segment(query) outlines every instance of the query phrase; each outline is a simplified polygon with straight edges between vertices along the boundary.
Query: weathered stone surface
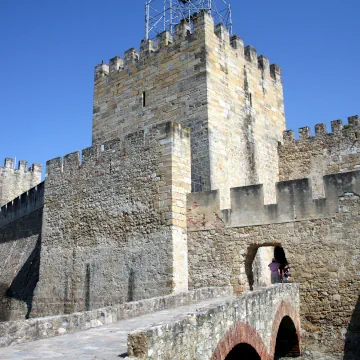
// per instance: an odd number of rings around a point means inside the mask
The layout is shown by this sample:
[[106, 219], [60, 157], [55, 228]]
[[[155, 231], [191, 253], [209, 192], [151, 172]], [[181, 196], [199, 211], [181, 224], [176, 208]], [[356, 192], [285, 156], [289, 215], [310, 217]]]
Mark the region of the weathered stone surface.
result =
[[200, 309], [195, 313], [189, 313], [185, 316], [181, 316], [170, 323], [160, 324], [131, 333], [128, 342], [128, 352], [130, 357], [137, 357], [141, 359], [156, 360], [194, 360], [216, 360], [225, 359], [226, 355], [239, 343], [246, 342], [254, 347], [263, 360], [273, 359], [277, 335], [281, 321], [285, 316], [289, 316], [293, 322], [300, 339], [299, 298], [299, 287], [295, 284], [281, 284], [233, 298], [223, 302]]
[[47, 165], [47, 178], [45, 184], [44, 221], [42, 240], [40, 278], [33, 305], [33, 314], [39, 316], [77, 312], [187, 290], [187, 284], [186, 195], [190, 190], [190, 141], [188, 129], [175, 123], [165, 123], [126, 136], [123, 141], [115, 140], [100, 146], [96, 145], [83, 151], [83, 159], [80, 165], [79, 153], [66, 154], [63, 164], [61, 158], [49, 161]]
[[97, 144], [144, 128], [155, 123], [174, 120], [191, 128], [192, 181], [193, 191], [222, 189], [221, 207], [229, 207], [229, 188], [251, 184], [263, 183], [266, 204], [274, 200], [274, 185], [279, 177], [277, 147], [282, 135], [285, 125], [282, 82], [279, 68], [270, 68], [268, 59], [262, 56], [258, 58], [256, 50], [246, 51], [240, 38], [231, 41], [227, 30], [215, 25], [212, 17], [203, 11], [194, 18], [193, 30], [190, 35], [188, 24], [178, 24], [174, 39], [170, 39], [170, 34], [165, 33], [160, 36], [158, 49], [154, 49], [152, 43], [142, 44], [143, 49], [139, 60], [133, 49], [125, 54], [128, 58], [132, 54], [133, 61], [128, 61], [123, 68], [109, 72], [102, 64], [96, 67], [94, 100], [93, 131], [93, 143]]
[[[208, 221], [204, 230], [192, 230], [190, 225], [188, 236], [189, 260], [189, 287], [217, 286], [232, 285], [235, 292], [240, 294], [252, 285], [252, 262], [259, 246], [282, 246], [291, 267], [292, 281], [300, 282], [301, 310], [305, 341], [321, 341], [331, 352], [342, 353], [345, 347], [355, 348], [359, 342], [359, 328], [360, 248], [359, 235], [360, 213], [360, 197], [352, 193], [344, 192], [350, 179], [351, 186], [357, 186], [351, 174], [341, 174], [333, 177], [329, 184], [335, 185], [328, 194], [328, 201], [333, 204], [337, 202], [337, 210], [324, 218], [320, 212], [318, 219], [301, 220], [263, 225], [238, 227], [225, 224], [216, 217], [212, 223]], [[197, 217], [202, 218], [199, 211]]]
[[273, 260], [275, 251], [275, 247], [271, 246], [263, 246], [265, 247], [260, 247], [256, 253], [252, 266], [253, 278], [254, 279], [253, 288], [255, 289], [263, 287], [271, 286], [271, 273], [269, 270], [268, 266]]
[[[20, 219], [26, 215], [30, 214], [35, 211], [43, 208], [44, 202], [44, 181], [35, 186], [10, 202], [0, 208], [0, 228], [4, 227], [4, 226]], [[31, 226], [28, 227], [31, 229]]]
[[0, 227], [0, 321], [7, 321], [22, 318], [24, 319], [32, 302], [35, 287], [37, 283], [39, 276], [41, 237], [43, 210], [41, 208], [31, 212], [16, 220]]
[[[124, 59], [116, 57], [96, 67], [93, 114], [93, 147], [48, 161], [46, 184], [40, 184], [41, 167], [35, 164], [30, 170], [22, 160], [16, 170], [11, 158], [0, 169], [0, 206], [9, 201], [0, 211], [0, 287], [2, 320], [21, 318], [32, 308], [32, 316], [62, 314], [66, 320], [72, 313], [185, 290], [205, 286], [232, 285], [237, 293], [269, 284], [266, 264], [271, 256], [256, 250], [262, 246], [283, 246], [292, 267], [292, 279], [301, 282], [302, 316], [307, 345], [323, 342], [331, 352], [360, 350], [359, 259], [359, 236], [360, 160], [359, 156], [360, 120], [354, 115], [344, 127], [341, 121], [332, 121], [332, 134], [327, 134], [324, 123], [315, 126], [315, 137], [311, 137], [309, 127], [300, 128], [298, 141], [291, 130], [282, 134], [285, 124], [281, 69], [250, 46], [246, 46], [237, 35], [231, 37], [224, 26], [216, 24], [205, 11], [192, 17], [192, 24], [182, 22], [175, 27], [174, 34], [163, 32], [156, 41], [142, 41], [139, 53], [134, 47], [125, 52]], [[39, 328], [43, 333], [64, 334], [69, 330], [65, 320], [53, 326], [56, 331]], [[75, 328], [88, 323], [97, 327], [103, 321], [96, 317], [82, 321], [74, 315]], [[34, 293], [39, 273], [40, 247], [41, 251], [40, 281]], [[26, 326], [29, 334], [33, 332], [30, 321]], [[141, 337], [143, 348], [150, 345]]]
[[27, 320], [6, 322], [0, 322], [0, 347], [8, 346], [36, 340], [49, 338], [55, 336], [73, 333], [114, 323], [127, 319], [138, 317], [147, 314], [198, 303], [205, 300], [231, 296], [232, 292], [231, 286], [221, 288], [204, 288], [182, 293], [121, 304], [116, 305], [85, 312], [81, 312], [65, 315], [39, 318]]

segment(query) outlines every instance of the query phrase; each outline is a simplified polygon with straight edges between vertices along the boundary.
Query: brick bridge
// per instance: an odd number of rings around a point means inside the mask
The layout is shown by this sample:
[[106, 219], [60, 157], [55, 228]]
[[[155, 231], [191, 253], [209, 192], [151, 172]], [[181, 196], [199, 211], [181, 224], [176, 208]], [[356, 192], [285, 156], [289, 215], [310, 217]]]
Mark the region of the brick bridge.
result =
[[[239, 297], [231, 296], [229, 288], [197, 290], [184, 294], [145, 300], [131, 304], [114, 306], [95, 311], [6, 323], [0, 323], [0, 346], [7, 346], [0, 350], [0, 359], [53, 359], [61, 357], [70, 360], [106, 360], [125, 358], [129, 359], [168, 360], [228, 360], [242, 358], [249, 360], [268, 360], [290, 355], [294, 356], [299, 355], [300, 349], [299, 289], [297, 284], [280, 284], [248, 293]], [[43, 338], [22, 345], [17, 343]], [[92, 327], [89, 331], [78, 331]]]

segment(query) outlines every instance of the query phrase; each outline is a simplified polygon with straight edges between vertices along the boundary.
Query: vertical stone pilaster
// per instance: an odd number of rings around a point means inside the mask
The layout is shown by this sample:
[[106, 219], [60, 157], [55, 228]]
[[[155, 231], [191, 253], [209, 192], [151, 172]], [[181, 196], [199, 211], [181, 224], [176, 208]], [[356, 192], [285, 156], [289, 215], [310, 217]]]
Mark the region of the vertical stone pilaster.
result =
[[172, 284], [171, 284], [173, 292], [188, 291], [188, 258], [187, 239], [186, 216], [186, 195], [191, 192], [191, 162], [190, 139], [190, 130], [175, 122], [169, 123], [168, 136], [162, 141], [163, 147], [162, 172], [164, 180], [164, 188], [161, 194], [164, 194], [160, 202], [160, 206], [167, 207], [165, 213], [166, 219], [165, 219], [171, 230], [172, 262]]

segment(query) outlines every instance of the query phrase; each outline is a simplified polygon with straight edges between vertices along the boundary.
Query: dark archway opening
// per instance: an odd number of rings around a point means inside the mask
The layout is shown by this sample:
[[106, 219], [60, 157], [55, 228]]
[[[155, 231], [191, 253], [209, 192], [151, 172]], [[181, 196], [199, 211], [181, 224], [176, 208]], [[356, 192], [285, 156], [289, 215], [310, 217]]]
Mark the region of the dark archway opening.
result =
[[271, 275], [268, 266], [274, 257], [282, 266], [288, 263], [284, 250], [280, 244], [265, 244], [260, 246], [252, 246], [248, 248], [246, 261], [245, 265], [245, 269], [248, 280], [250, 290], [271, 285]]
[[260, 356], [259, 355], [255, 349], [250, 345], [245, 343], [241, 343], [233, 348], [229, 354], [227, 356], [225, 360], [261, 360]]
[[295, 326], [293, 322], [290, 317], [286, 316], [282, 319], [281, 325], [280, 323], [276, 341], [275, 354], [275, 359], [286, 357], [296, 357], [300, 356], [300, 350], [298, 336]]
[[279, 246], [276, 246], [274, 249], [274, 258], [281, 264], [287, 264], [288, 262], [286, 258], [285, 252], [283, 248]]

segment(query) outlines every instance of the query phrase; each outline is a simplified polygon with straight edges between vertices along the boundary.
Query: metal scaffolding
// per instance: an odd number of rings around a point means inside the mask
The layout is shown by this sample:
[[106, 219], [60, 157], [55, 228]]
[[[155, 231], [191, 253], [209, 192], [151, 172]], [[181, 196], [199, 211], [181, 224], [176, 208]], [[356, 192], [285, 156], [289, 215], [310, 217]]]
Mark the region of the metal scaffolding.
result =
[[145, 39], [153, 39], [160, 33], [167, 30], [173, 34], [174, 26], [182, 20], [187, 20], [190, 22], [192, 15], [200, 11], [208, 11], [214, 18], [215, 23], [223, 23], [232, 35], [232, 17], [231, 6], [224, 0], [147, 0], [145, 7]]

